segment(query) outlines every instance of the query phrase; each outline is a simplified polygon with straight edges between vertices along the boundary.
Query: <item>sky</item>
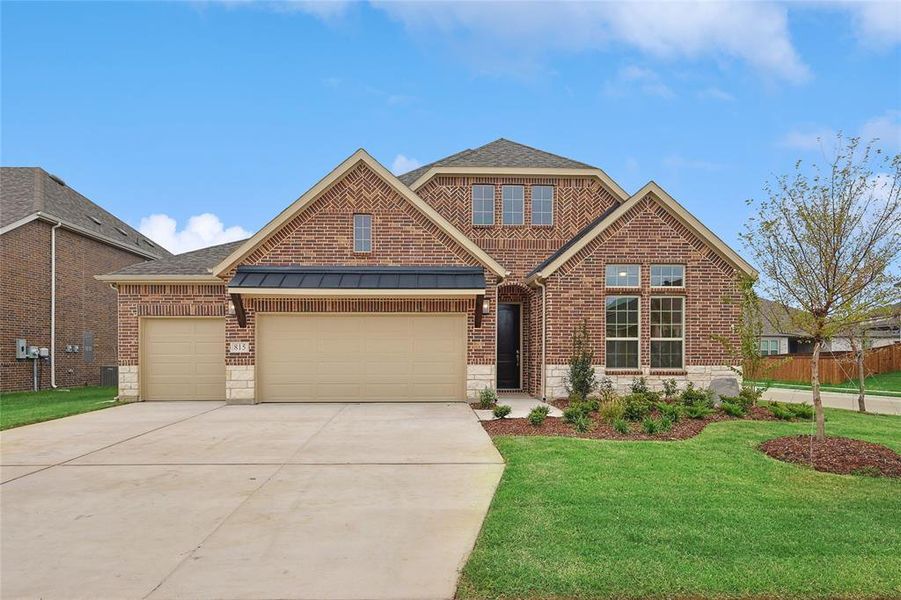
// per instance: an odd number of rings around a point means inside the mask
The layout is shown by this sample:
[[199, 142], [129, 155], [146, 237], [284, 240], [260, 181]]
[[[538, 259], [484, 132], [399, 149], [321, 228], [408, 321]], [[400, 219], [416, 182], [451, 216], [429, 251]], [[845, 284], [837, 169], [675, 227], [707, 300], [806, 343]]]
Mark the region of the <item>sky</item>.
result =
[[504, 137], [600, 167], [631, 194], [653, 179], [739, 252], [739, 235], [750, 212], [745, 200], [763, 197], [763, 185], [775, 175], [791, 172], [797, 160], [828, 162], [835, 133], [876, 139], [886, 152], [901, 152], [901, 2], [584, 3], [500, 2], [222, 2], [0, 2], [0, 161], [5, 166], [40, 166], [175, 253], [242, 238], [256, 231], [361, 146], [398, 174], [457, 151]]

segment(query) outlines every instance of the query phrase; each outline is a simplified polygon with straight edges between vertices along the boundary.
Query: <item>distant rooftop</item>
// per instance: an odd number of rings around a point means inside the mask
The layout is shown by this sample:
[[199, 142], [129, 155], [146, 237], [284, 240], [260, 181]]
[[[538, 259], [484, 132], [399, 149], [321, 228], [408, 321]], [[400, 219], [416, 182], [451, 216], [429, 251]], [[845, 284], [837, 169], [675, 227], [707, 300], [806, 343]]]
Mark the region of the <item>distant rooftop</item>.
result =
[[115, 272], [114, 275], [138, 276], [143, 275], [209, 275], [212, 269], [242, 245], [247, 240], [236, 241], [200, 249], [155, 260], [137, 263]]

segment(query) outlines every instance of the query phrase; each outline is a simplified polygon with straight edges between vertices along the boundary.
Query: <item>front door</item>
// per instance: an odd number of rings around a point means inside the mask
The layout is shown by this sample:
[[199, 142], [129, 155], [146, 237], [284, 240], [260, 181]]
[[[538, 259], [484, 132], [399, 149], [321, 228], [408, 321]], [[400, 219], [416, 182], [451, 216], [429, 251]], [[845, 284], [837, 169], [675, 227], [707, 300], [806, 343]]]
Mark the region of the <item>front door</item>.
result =
[[521, 304], [507, 304], [501, 303], [499, 307], [498, 314], [497, 367], [497, 389], [519, 389], [521, 385], [520, 375], [521, 347], [521, 324], [520, 318]]

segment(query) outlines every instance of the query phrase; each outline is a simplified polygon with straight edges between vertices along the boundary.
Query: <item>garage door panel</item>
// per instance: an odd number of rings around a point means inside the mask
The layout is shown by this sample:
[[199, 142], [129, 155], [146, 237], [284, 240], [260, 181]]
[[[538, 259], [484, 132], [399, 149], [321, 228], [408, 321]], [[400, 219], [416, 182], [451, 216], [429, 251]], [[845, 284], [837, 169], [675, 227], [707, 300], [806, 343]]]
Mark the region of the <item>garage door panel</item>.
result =
[[225, 330], [224, 319], [186, 317], [182, 318], [144, 318], [141, 323], [142, 348], [140, 357], [142, 394], [146, 400], [221, 400], [225, 398]]
[[460, 314], [407, 315], [403, 314], [287, 315], [259, 314], [257, 318], [257, 387], [262, 401], [461, 401], [465, 396], [466, 317]]

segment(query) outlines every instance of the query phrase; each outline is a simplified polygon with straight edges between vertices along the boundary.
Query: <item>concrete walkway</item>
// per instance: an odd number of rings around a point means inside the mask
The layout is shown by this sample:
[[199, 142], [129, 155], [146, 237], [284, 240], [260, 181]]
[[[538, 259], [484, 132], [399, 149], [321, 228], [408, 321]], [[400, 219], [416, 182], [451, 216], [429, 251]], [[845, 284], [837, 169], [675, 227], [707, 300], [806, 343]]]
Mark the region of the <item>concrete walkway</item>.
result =
[[[773, 387], [764, 392], [762, 399], [783, 402], [812, 404], [812, 392], [808, 390], [803, 390], [780, 388]], [[901, 415], [901, 398], [873, 395], [867, 394], [865, 400], [867, 411], [873, 413], [891, 415]], [[857, 395], [835, 392], [821, 391], [821, 397], [825, 407], [857, 410]]]
[[221, 403], [138, 403], [15, 429], [0, 434], [2, 453], [0, 595], [4, 598], [309, 598], [326, 599], [453, 598], [459, 572], [472, 548], [503, 469], [502, 459], [466, 404], [284, 404], [227, 407]]
[[[506, 396], [501, 395], [496, 403], [499, 405], [510, 405], [511, 411], [507, 418], [525, 418], [534, 407], [541, 405], [549, 407], [549, 416], [556, 417], [562, 417], [562, 411], [554, 406], [545, 403], [540, 400], [523, 395], [514, 397]], [[486, 421], [495, 420], [492, 409], [487, 410], [477, 409], [473, 412], [475, 412], [480, 421]]]

